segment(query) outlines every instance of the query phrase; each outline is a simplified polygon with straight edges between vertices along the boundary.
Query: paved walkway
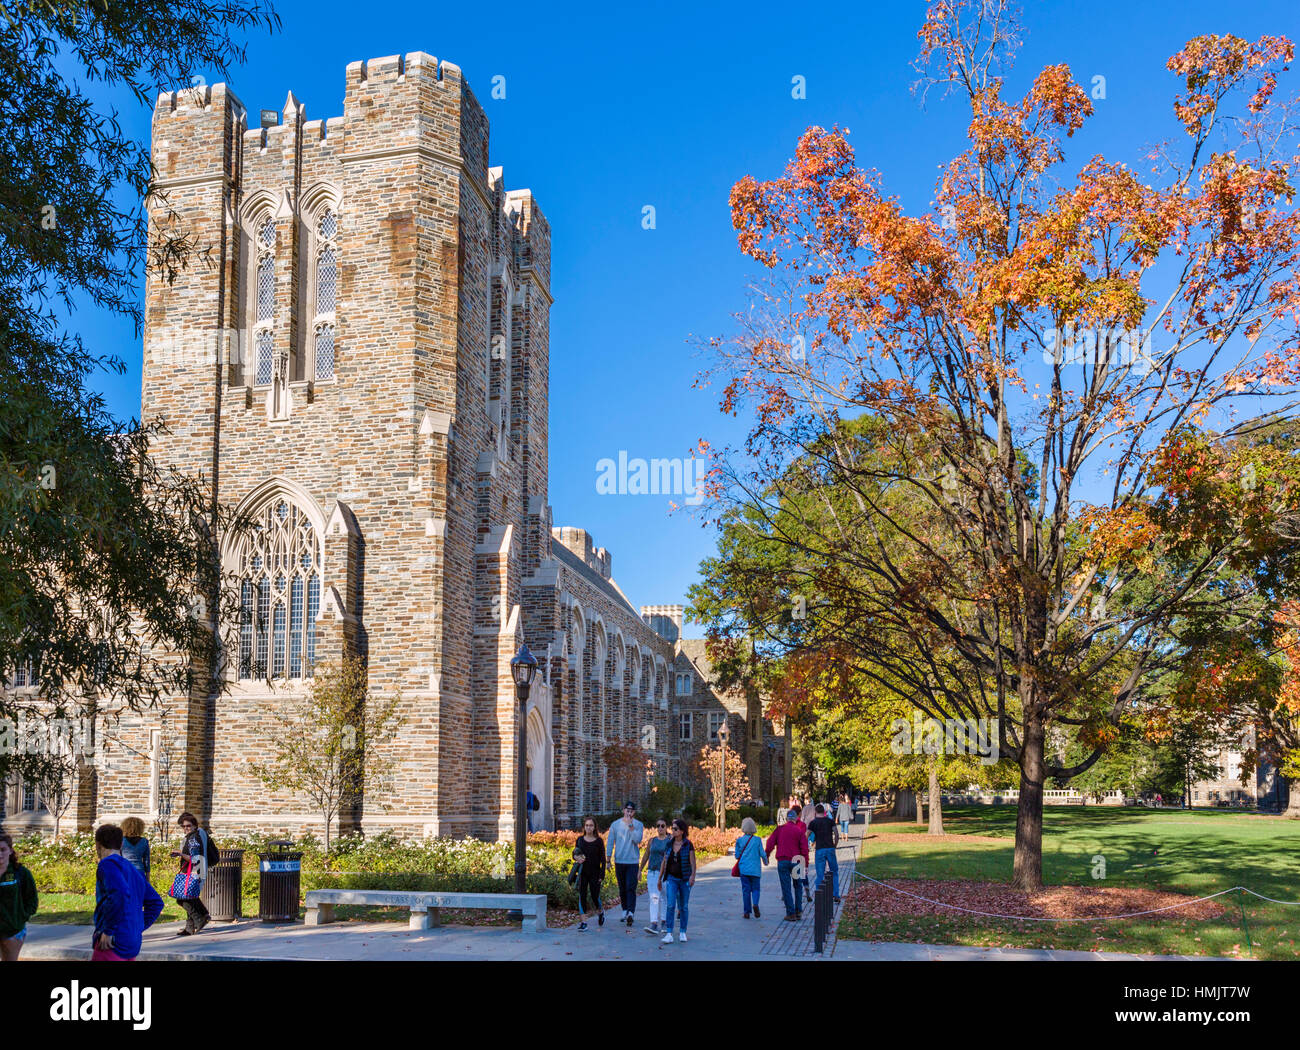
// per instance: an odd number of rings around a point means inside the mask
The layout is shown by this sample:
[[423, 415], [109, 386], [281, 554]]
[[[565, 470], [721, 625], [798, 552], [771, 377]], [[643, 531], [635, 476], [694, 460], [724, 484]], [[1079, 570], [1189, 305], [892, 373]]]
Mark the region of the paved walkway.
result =
[[[181, 922], [158, 924], [146, 933], [140, 959], [160, 961], [347, 960], [641, 960], [686, 958], [704, 961], [769, 960], [775, 957], [818, 959], [812, 952], [812, 908], [806, 906], [802, 923], [786, 923], [775, 861], [765, 867], [760, 884], [762, 919], [743, 920], [739, 881], [729, 875], [734, 860], [727, 856], [702, 866], [690, 898], [689, 941], [667, 945], [642, 930], [648, 918], [648, 898], [639, 897], [637, 920], [631, 929], [616, 921], [617, 911], [607, 912], [607, 924], [579, 934], [574, 925], [537, 934], [524, 933], [518, 926], [494, 927], [444, 926], [426, 931], [412, 931], [400, 922], [343, 922], [311, 927], [302, 924], [264, 925], [255, 920], [211, 924], [201, 935], [185, 938], [175, 936]], [[1104, 953], [841, 941], [830, 939], [820, 959], [889, 961], [947, 959], [1041, 960], [1075, 958], [1092, 960], [1171, 958]], [[92, 927], [86, 926], [31, 924], [23, 959], [89, 960]], [[848, 877], [865, 828], [857, 823], [839, 853], [842, 880]]]

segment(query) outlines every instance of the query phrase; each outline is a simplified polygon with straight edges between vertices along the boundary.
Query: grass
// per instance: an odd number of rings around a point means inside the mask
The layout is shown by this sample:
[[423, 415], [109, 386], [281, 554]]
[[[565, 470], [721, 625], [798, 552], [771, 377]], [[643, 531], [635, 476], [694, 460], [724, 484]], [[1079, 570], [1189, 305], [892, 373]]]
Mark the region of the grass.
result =
[[[1153, 887], [1199, 897], [1240, 885], [1282, 901], [1300, 901], [1300, 820], [1206, 810], [1153, 810], [1093, 806], [1044, 809], [1043, 878], [1050, 885], [1089, 885], [1103, 857], [1106, 885]], [[1077, 923], [1033, 923], [991, 920], [971, 916], [858, 918], [842, 921], [838, 936], [856, 939], [1118, 951], [1145, 954], [1217, 955], [1275, 959], [1300, 959], [1300, 906], [1275, 905], [1237, 892], [1220, 899], [1226, 908], [1221, 918], [1197, 921], [1169, 917]], [[909, 836], [911, 840], [866, 838], [856, 870], [884, 882], [894, 877], [1010, 882], [1016, 813], [1014, 806], [966, 806], [944, 810], [945, 837], [926, 836], [924, 825], [873, 822], [871, 830]]]

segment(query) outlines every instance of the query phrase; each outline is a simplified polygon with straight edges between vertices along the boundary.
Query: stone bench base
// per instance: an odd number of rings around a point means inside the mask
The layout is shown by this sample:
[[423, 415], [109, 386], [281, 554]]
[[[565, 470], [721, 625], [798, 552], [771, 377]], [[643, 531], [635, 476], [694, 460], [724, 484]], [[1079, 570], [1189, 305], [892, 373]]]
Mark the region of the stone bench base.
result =
[[388, 907], [404, 907], [410, 910], [408, 926], [410, 930], [426, 930], [440, 925], [440, 912], [443, 908], [517, 910], [523, 913], [523, 928], [529, 932], [543, 932], [546, 928], [546, 896], [541, 894], [518, 894], [414, 892], [358, 890], [317, 890], [306, 893], [306, 925], [315, 926], [333, 922], [336, 905]]

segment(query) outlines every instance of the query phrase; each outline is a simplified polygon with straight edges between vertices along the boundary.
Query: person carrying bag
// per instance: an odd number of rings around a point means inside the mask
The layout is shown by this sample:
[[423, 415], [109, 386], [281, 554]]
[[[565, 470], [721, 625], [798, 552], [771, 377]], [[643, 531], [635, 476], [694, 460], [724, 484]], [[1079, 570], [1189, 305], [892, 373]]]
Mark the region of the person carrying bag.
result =
[[756, 918], [762, 918], [759, 906], [762, 866], [769, 862], [767, 853], [761, 846], [755, 850], [756, 834], [756, 825], [752, 818], [746, 818], [742, 823], [742, 837], [738, 838], [733, 851], [736, 858], [731, 874], [741, 880], [743, 915], [747, 920], [752, 914]]

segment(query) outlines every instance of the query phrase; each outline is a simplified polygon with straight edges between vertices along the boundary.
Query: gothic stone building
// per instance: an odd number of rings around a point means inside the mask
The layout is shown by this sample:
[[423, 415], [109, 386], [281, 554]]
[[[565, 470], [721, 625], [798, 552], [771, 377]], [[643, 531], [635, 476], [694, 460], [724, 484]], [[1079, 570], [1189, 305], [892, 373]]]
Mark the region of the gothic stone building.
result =
[[[365, 799], [343, 828], [495, 838], [512, 834], [518, 718], [508, 662], [525, 640], [542, 663], [526, 714], [526, 759], [544, 827], [618, 807], [606, 784], [601, 750], [613, 739], [638, 739], [665, 775], [676, 776], [702, 740], [682, 737], [676, 682], [680, 647], [635, 610], [613, 580], [610, 555], [579, 528], [553, 528], [548, 497], [550, 226], [529, 190], [507, 190], [500, 168], [489, 168], [489, 122], [457, 66], [418, 52], [348, 65], [342, 116], [312, 121], [291, 93], [278, 122], [254, 121], [225, 84], [160, 95], [152, 120], [153, 157], [167, 207], [212, 255], [168, 284], [151, 279], [147, 287], [142, 412], [169, 425], [155, 452], [164, 463], [207, 478], [220, 501], [257, 525], [221, 538], [222, 563], [234, 579], [245, 617], [229, 646], [223, 693], [177, 698], [167, 711], [124, 716], [104, 732], [93, 799], [76, 824], [190, 808], [220, 832], [304, 830], [321, 820], [299, 796], [267, 790], [248, 765], [268, 758], [267, 735], [286, 696], [303, 687], [314, 663], [353, 653], [366, 659], [371, 694], [400, 697], [401, 730], [391, 749], [395, 772], [383, 805]], [[9, 823], [36, 816], [14, 784]]]

